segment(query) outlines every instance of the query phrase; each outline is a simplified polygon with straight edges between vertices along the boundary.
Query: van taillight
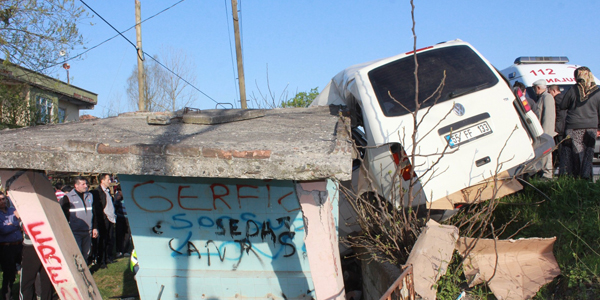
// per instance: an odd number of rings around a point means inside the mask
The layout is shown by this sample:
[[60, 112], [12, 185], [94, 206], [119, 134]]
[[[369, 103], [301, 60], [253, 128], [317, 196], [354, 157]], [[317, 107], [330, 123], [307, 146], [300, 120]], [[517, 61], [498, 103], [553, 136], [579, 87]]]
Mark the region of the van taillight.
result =
[[395, 143], [396, 144], [391, 144], [390, 149], [394, 162], [397, 167], [401, 168], [400, 173], [405, 181], [407, 181], [416, 176], [414, 172], [411, 164], [406, 153], [399, 144]]
[[520, 89], [517, 89], [517, 93], [520, 100], [523, 105], [525, 112], [526, 113], [530, 111], [531, 111], [531, 107], [528, 102], [525, 96]]

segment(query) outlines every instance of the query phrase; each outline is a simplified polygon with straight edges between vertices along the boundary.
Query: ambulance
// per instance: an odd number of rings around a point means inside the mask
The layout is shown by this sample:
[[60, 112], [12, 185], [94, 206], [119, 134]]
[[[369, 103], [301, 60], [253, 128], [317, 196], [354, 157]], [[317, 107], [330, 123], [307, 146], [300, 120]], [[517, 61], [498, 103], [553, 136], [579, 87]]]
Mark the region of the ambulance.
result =
[[[527, 88], [527, 95], [533, 99], [537, 98], [532, 88], [533, 82], [542, 79], [546, 80], [547, 85], [557, 85], [563, 95], [576, 83], [574, 76], [574, 71], [582, 65], [569, 64], [569, 59], [564, 56], [552, 56], [548, 57], [542, 56], [523, 56], [515, 59], [514, 64], [500, 72], [509, 82], [511, 86], [518, 81], [523, 83]], [[593, 161], [594, 164], [600, 164], [600, 138], [596, 137], [595, 151]], [[594, 76], [595, 82], [600, 83], [597, 77]]]
[[[533, 82], [542, 79], [546, 80], [547, 85], [558, 85], [561, 93], [565, 93], [569, 88], [575, 84], [574, 72], [580, 65], [569, 64], [569, 59], [564, 56], [553, 56], [549, 57], [541, 56], [523, 56], [515, 59], [514, 64], [500, 71], [500, 73], [508, 79], [511, 86], [518, 81], [523, 83], [527, 88], [527, 93], [533, 100], [537, 97], [532, 88]], [[595, 78], [596, 83], [600, 82], [596, 76]]]

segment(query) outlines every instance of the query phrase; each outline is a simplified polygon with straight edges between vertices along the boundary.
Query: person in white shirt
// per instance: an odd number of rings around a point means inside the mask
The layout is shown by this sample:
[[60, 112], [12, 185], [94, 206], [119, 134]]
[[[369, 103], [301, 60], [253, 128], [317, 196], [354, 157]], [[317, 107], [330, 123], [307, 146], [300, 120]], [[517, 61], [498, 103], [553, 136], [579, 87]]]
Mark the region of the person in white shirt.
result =
[[112, 253], [114, 237], [114, 226], [116, 221], [116, 217], [114, 203], [109, 187], [111, 182], [111, 178], [110, 174], [101, 174], [99, 177], [100, 183], [98, 187], [92, 191], [94, 198], [94, 216], [97, 220], [99, 236], [98, 238], [97, 249], [96, 264], [100, 266], [100, 268], [106, 268], [106, 264], [112, 263]]

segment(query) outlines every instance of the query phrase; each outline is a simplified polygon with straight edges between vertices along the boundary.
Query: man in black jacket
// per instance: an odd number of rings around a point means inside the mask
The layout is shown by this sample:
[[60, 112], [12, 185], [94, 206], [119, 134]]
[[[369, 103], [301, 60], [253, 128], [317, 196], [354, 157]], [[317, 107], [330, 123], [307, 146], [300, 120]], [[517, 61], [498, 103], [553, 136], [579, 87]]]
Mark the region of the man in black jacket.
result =
[[115, 209], [113, 199], [109, 188], [111, 180], [110, 174], [101, 174], [99, 178], [100, 183], [98, 187], [92, 191], [93, 197], [93, 207], [94, 215], [97, 219], [99, 235], [98, 239], [96, 263], [102, 268], [106, 268], [106, 263], [112, 263], [111, 257], [113, 247], [114, 233], [114, 226], [116, 219]]

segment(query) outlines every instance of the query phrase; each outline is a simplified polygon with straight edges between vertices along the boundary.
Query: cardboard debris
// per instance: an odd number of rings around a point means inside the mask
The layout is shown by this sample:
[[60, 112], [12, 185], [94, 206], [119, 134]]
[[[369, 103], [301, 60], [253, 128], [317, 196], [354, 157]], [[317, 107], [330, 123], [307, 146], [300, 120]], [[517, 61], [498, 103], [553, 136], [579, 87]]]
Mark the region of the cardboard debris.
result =
[[446, 273], [448, 265], [452, 258], [453, 251], [454, 251], [459, 234], [459, 230], [455, 226], [441, 225], [433, 220], [429, 220], [421, 234], [419, 236], [408, 258], [406, 265], [413, 265], [414, 283], [415, 292], [419, 294], [424, 299], [436, 299], [437, 290], [434, 286], [439, 278]]
[[463, 267], [470, 286], [486, 282], [497, 299], [507, 300], [528, 299], [534, 296], [541, 286], [553, 280], [561, 272], [552, 251], [556, 238], [534, 238], [514, 240], [473, 239], [461, 237], [457, 244], [457, 249], [463, 258], [467, 254]]

